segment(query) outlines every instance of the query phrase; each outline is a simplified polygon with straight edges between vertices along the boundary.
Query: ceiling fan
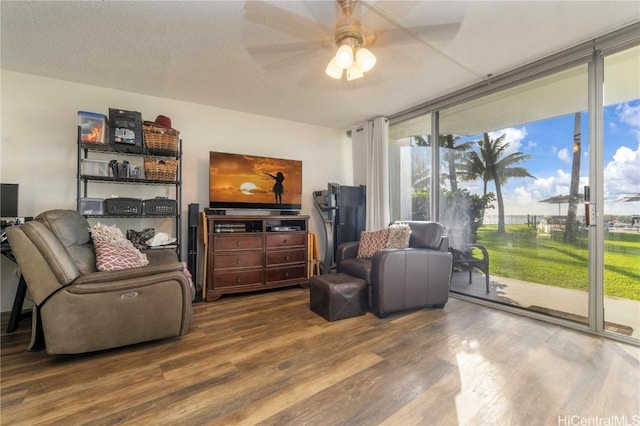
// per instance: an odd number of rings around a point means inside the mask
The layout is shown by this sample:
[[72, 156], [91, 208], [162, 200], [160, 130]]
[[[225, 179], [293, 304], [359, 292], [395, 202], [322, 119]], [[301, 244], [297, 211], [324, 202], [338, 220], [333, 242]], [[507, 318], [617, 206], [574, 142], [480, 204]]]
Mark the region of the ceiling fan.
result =
[[335, 32], [334, 45], [337, 49], [337, 53], [330, 60], [324, 72], [329, 76], [336, 79], [341, 79], [344, 70], [346, 70], [347, 80], [349, 81], [363, 77], [364, 73], [370, 71], [376, 63], [377, 59], [373, 53], [364, 46], [370, 44], [375, 40], [375, 33], [370, 33], [366, 38], [361, 26], [359, 16], [354, 15], [355, 0], [336, 0], [343, 15], [337, 20]]
[[[377, 59], [370, 47], [380, 48], [397, 43], [412, 42], [428, 44], [432, 41], [452, 38], [460, 27], [460, 22], [412, 27], [403, 27], [396, 17], [408, 14], [417, 2], [386, 2], [387, 8], [391, 4], [394, 11], [393, 15], [371, 1], [357, 0], [337, 0], [333, 2], [295, 2], [304, 4], [313, 19], [290, 11], [292, 3], [282, 3], [287, 9], [275, 6], [265, 1], [246, 1], [245, 6], [245, 19], [268, 27], [303, 40], [302, 42], [248, 47], [248, 51], [253, 54], [267, 54], [289, 52], [311, 53], [321, 48], [323, 52], [329, 47], [334, 48], [333, 55], [323, 53], [329, 61], [324, 73], [333, 78], [340, 79], [344, 73], [348, 82], [361, 78], [376, 65]], [[372, 30], [362, 25], [363, 7], [377, 18], [369, 20], [378, 25], [386, 21], [385, 29]], [[327, 25], [327, 4], [333, 4], [335, 8], [335, 15], [333, 28]]]

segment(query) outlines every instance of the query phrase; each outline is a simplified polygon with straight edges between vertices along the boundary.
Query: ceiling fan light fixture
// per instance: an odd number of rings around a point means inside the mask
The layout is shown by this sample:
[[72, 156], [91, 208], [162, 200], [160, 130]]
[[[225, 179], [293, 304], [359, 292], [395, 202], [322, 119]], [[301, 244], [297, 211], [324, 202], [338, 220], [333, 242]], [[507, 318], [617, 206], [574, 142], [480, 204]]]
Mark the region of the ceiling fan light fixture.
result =
[[377, 60], [375, 56], [372, 52], [365, 48], [359, 48], [356, 53], [356, 62], [361, 70], [363, 72], [367, 72], [372, 69], [375, 64]]
[[335, 79], [341, 79], [343, 73], [343, 69], [338, 66], [336, 62], [336, 58], [334, 55], [330, 61], [327, 66], [325, 72], [327, 75]]
[[356, 62], [354, 62], [347, 70], [347, 80], [350, 81], [364, 77], [364, 73]]
[[335, 56], [336, 65], [343, 69], [346, 69], [350, 67], [354, 60], [352, 47], [348, 44], [344, 44], [339, 47]]

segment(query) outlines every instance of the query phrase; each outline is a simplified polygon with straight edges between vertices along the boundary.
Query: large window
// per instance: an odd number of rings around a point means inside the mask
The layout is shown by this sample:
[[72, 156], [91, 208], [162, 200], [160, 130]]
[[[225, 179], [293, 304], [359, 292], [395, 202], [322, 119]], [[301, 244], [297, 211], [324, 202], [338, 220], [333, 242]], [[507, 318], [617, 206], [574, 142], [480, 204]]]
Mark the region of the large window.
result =
[[604, 244], [604, 287], [603, 292], [604, 330], [614, 333], [637, 336], [640, 329], [640, 77], [640, 46], [605, 58], [604, 62], [603, 131], [604, 139], [602, 161], [598, 163], [603, 167], [603, 177], [604, 221], [601, 231]]
[[392, 219], [437, 220], [446, 225], [451, 247], [456, 259], [489, 257], [489, 285], [482, 270], [473, 270], [470, 283], [466, 263], [455, 263], [451, 291], [465, 297], [478, 298], [545, 316], [554, 320], [599, 332], [612, 333], [625, 340], [637, 341], [640, 334], [640, 130], [640, 46], [610, 54], [585, 52], [583, 61], [555, 72], [544, 71], [536, 78], [524, 77], [521, 84], [508, 83], [498, 90], [487, 91], [481, 96], [470, 94], [467, 101], [423, 108], [429, 113], [405, 121], [397, 120], [390, 125], [390, 183]]
[[588, 320], [588, 285], [589, 257], [585, 224], [583, 187], [588, 184], [588, 154], [587, 115], [588, 71], [587, 64], [523, 84], [440, 112], [441, 166], [440, 219], [451, 231], [450, 240], [452, 247], [464, 257], [475, 254], [469, 244], [476, 244], [487, 249], [491, 280], [488, 294], [481, 272], [475, 273], [471, 285], [462, 266], [454, 271], [452, 291], [487, 299], [586, 324]]
[[391, 188], [390, 192], [391, 218], [398, 220], [431, 220], [430, 203], [431, 163], [432, 159], [430, 146], [431, 116], [428, 114], [391, 127], [389, 131], [389, 160]]

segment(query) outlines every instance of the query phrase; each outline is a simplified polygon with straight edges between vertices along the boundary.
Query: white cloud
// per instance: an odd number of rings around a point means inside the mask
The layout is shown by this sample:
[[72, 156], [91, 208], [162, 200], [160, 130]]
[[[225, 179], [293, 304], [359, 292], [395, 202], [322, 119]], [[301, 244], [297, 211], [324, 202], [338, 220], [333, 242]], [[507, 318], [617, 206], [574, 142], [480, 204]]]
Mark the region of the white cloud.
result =
[[505, 137], [504, 142], [509, 144], [509, 149], [504, 153], [507, 155], [514, 152], [519, 151], [522, 143], [528, 134], [525, 127], [518, 128], [512, 127], [499, 130], [493, 132], [489, 132], [489, 136], [492, 140], [502, 136], [504, 133]]
[[631, 106], [627, 103], [623, 103], [615, 107], [615, 111], [618, 117], [621, 122], [626, 124], [631, 127], [631, 131], [634, 133], [639, 143], [640, 141], [640, 104], [635, 106]]
[[[604, 171], [604, 196], [606, 203], [605, 210], [606, 214], [639, 214], [640, 203], [616, 203], [615, 200], [640, 192], [640, 144], [635, 150], [624, 146], [618, 148], [611, 160], [607, 164]], [[521, 185], [504, 193], [506, 210], [506, 214], [558, 214], [559, 206], [546, 203], [540, 203], [540, 201], [554, 196], [569, 194], [571, 173], [558, 168], [553, 176], [545, 177], [540, 177], [536, 180], [526, 180], [520, 181]], [[581, 176], [579, 183], [579, 192], [583, 194], [584, 186], [589, 184], [588, 176]], [[566, 214], [566, 204], [562, 204], [560, 208], [561, 214]]]
[[559, 194], [558, 189], [558, 181], [555, 176], [551, 176], [546, 178], [539, 178], [536, 180], [518, 188], [519, 192], [521, 193], [524, 191], [530, 192], [532, 195], [531, 199], [541, 200]]
[[558, 152], [558, 158], [562, 161], [568, 164], [571, 163], [572, 159], [572, 157], [569, 153], [569, 150], [566, 148], [564, 148], [559, 151]]
[[[566, 172], [562, 169], [558, 169], [557, 171], [557, 175], [556, 180], [558, 184], [564, 188], [565, 187], [566, 187], [566, 191], [564, 192], [568, 193], [568, 188], [570, 184], [571, 176], [570, 172]], [[556, 194], [554, 195], [560, 195], [560, 193]]]
[[533, 200], [532, 193], [527, 190], [527, 189], [523, 187], [519, 187], [514, 190], [514, 195], [516, 200], [520, 203], [528, 204], [538, 200]]
[[616, 107], [616, 113], [621, 121], [636, 129], [640, 129], [640, 104], [636, 106], [631, 106], [627, 103], [622, 103]]
[[613, 156], [612, 161], [608, 162], [604, 170], [605, 199], [618, 198], [623, 195], [635, 194], [640, 192], [640, 143], [635, 151], [628, 147], [624, 146], [618, 148]]
[[[559, 207], [558, 204], [542, 203], [541, 201], [554, 196], [563, 195], [568, 195], [570, 186], [571, 174], [558, 168], [555, 175], [534, 180], [523, 180], [521, 185], [504, 193], [504, 202], [506, 209], [506, 214], [517, 215], [527, 214], [546, 215], [553, 215], [562, 214], [566, 214], [567, 204], [562, 202]], [[588, 176], [580, 177], [579, 184], [579, 193], [583, 194], [584, 186], [588, 184]]]

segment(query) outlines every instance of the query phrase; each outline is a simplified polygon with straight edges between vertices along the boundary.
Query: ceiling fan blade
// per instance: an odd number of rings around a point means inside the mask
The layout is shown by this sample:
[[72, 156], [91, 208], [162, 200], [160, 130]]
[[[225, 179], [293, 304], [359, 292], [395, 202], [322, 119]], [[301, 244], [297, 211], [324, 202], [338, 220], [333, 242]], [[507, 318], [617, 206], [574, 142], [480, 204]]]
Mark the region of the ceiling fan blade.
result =
[[305, 8], [315, 22], [319, 23], [327, 28], [327, 31], [332, 33], [337, 20], [340, 16], [341, 10], [337, 2], [325, 0], [323, 1], [302, 1]]
[[244, 16], [246, 20], [271, 28], [279, 32], [285, 33], [301, 39], [310, 41], [321, 40], [328, 34], [332, 33], [333, 29], [320, 23], [284, 9], [262, 1], [251, 0], [246, 2], [244, 8], [245, 12]]
[[315, 41], [303, 41], [301, 42], [283, 43], [248, 46], [245, 48], [249, 54], [253, 56], [300, 52], [315, 50], [324, 47], [322, 43]]
[[376, 31], [375, 36], [375, 45], [381, 45], [398, 44], [412, 42], [429, 42], [450, 40], [454, 38], [460, 27], [461, 23], [451, 23], [447, 24], [429, 25], [415, 27]]
[[[261, 68], [268, 72], [284, 70], [294, 68], [307, 68], [310, 63], [320, 63], [323, 56], [322, 52], [318, 50], [308, 50], [294, 53], [283, 54], [278, 56], [270, 55], [258, 61]], [[327, 56], [326, 62], [328, 63], [331, 55], [323, 55]], [[324, 69], [321, 64], [320, 66], [324, 73]]]

